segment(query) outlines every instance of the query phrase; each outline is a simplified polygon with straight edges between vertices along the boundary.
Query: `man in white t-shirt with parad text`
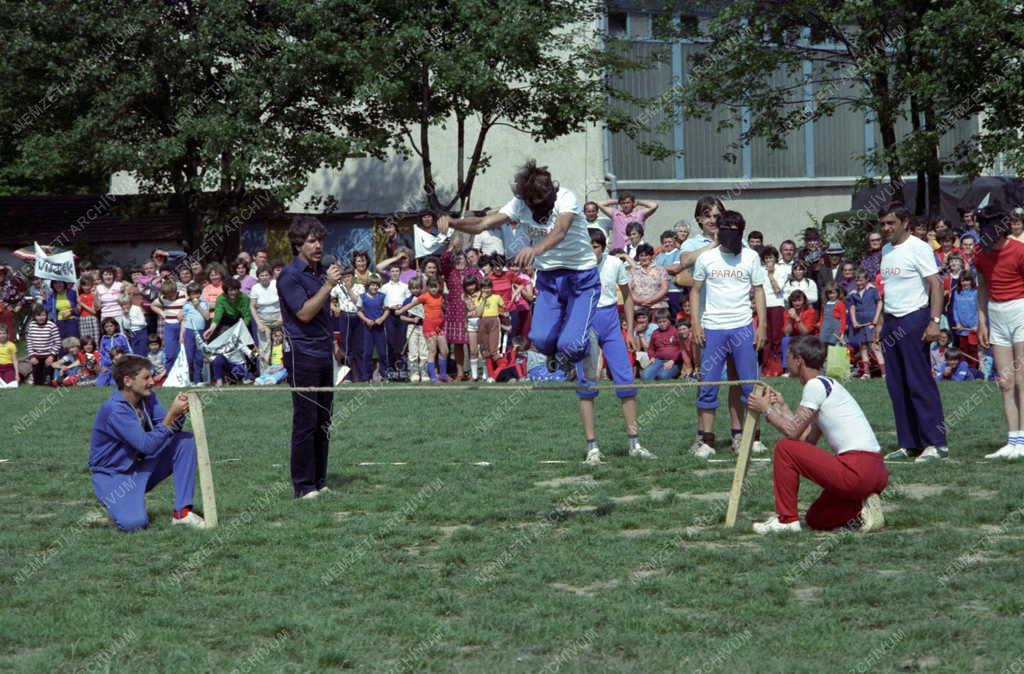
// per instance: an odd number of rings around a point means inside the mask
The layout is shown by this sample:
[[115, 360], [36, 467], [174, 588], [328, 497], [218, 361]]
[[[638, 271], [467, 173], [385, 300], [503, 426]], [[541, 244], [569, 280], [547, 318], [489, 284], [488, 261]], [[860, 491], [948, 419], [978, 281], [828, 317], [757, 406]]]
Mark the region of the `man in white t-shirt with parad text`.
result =
[[888, 240], [882, 250], [880, 269], [884, 290], [882, 327], [874, 333], [876, 342], [881, 342], [886, 366], [886, 383], [893, 407], [899, 449], [887, 455], [886, 461], [916, 457], [917, 463], [945, 458], [948, 453], [945, 422], [941, 399], [931, 368], [930, 343], [938, 339], [944, 304], [943, 287], [932, 246], [911, 234], [913, 216], [901, 202], [892, 202], [879, 212], [882, 233]]
[[[840, 383], [820, 373], [827, 359], [827, 346], [814, 334], [795, 337], [788, 345], [788, 372], [804, 385], [801, 402], [794, 414], [778, 392], [769, 388], [764, 395], [750, 395], [748, 410], [762, 414], [783, 436], [774, 447], [773, 476], [776, 516], [752, 526], [756, 533], [763, 534], [802, 530], [798, 515], [798, 492], [801, 476], [823, 487], [823, 492], [806, 512], [805, 520], [810, 529], [830, 530], [842, 527], [856, 528], [863, 532], [879, 529], [885, 524], [879, 496], [888, 483], [888, 472], [884, 465], [877, 440], [867, 418], [854, 398]], [[834, 454], [815, 445], [823, 435]]]
[[[748, 381], [759, 379], [757, 353], [764, 345], [766, 336], [765, 271], [758, 254], [741, 244], [746, 221], [739, 212], [725, 210], [717, 219], [717, 246], [700, 254], [694, 267], [693, 284], [690, 298], [694, 340], [701, 348], [701, 380], [719, 381], [727, 357], [731, 356], [739, 379]], [[698, 438], [691, 451], [702, 458], [708, 458], [715, 453], [714, 417], [718, 404], [718, 385], [700, 387], [696, 404], [698, 413]], [[744, 404], [754, 388], [752, 383], [740, 385]], [[759, 326], [755, 332], [750, 302], [752, 289]], [[701, 302], [702, 289], [706, 300]]]

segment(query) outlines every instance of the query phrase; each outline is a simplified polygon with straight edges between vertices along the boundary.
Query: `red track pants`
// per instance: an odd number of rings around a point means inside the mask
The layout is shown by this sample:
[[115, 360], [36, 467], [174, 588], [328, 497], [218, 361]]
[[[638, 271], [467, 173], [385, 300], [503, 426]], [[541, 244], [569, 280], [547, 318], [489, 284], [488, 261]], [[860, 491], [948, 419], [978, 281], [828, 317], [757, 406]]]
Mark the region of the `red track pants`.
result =
[[801, 475], [823, 487], [823, 492], [806, 512], [806, 523], [812, 529], [829, 530], [846, 525], [859, 516], [863, 500], [872, 494], [881, 493], [887, 484], [889, 475], [880, 453], [865, 451], [847, 451], [837, 456], [812, 444], [798, 440], [782, 439], [775, 444], [773, 466], [774, 490], [776, 509], [780, 522], [786, 523], [798, 520], [798, 493]]

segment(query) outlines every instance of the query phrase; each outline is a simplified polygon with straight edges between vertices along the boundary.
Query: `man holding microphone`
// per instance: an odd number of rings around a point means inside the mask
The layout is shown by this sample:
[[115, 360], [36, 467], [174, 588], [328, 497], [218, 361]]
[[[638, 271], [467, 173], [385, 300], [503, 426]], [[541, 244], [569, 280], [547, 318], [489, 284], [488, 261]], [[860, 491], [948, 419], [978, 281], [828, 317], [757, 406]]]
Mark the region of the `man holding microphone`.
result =
[[[294, 218], [287, 234], [296, 258], [282, 272], [277, 282], [284, 331], [288, 348], [285, 359], [290, 385], [294, 387], [329, 387], [333, 386], [332, 345], [333, 332], [330, 323], [330, 292], [341, 281], [341, 267], [335, 263], [324, 269], [322, 265], [325, 229], [316, 217], [303, 215]], [[333, 392], [292, 392], [293, 420], [291, 448], [291, 473], [295, 498], [313, 499], [329, 489], [325, 486], [332, 414]]]

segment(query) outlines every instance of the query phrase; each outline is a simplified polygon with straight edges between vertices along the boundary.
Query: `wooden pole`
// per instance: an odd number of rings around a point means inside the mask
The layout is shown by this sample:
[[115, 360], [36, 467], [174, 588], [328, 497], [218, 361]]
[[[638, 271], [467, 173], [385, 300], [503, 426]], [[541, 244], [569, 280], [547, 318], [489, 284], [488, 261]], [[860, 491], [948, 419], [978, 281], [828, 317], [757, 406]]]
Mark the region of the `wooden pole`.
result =
[[213, 479], [202, 404], [199, 394], [193, 391], [188, 393], [189, 403], [189, 409], [196, 446], [198, 469], [203, 506], [203, 514], [207, 528], [217, 527], [218, 517]]
[[[728, 529], [734, 527], [738, 513], [746, 475], [749, 467], [749, 461], [756, 431], [758, 427], [760, 415], [747, 409], [743, 425], [740, 445], [726, 513], [725, 525]], [[765, 384], [758, 383], [753, 386], [753, 395], [763, 395], [766, 389]]]

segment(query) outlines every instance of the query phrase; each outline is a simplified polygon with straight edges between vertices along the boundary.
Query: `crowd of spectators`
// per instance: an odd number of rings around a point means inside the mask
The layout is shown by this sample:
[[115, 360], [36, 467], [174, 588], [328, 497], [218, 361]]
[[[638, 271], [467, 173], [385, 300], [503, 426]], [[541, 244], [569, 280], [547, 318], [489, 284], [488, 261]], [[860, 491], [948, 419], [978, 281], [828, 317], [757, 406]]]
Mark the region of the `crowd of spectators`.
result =
[[[79, 264], [77, 284], [26, 277], [13, 268], [0, 266], [0, 384], [13, 387], [19, 380], [37, 385], [110, 385], [110, 365], [122, 353], [147, 356], [161, 381], [182, 352], [192, 384], [277, 384], [287, 376], [287, 351], [275, 281], [287, 263], [269, 260], [266, 249], [242, 253], [228, 265], [176, 258], [157, 248], [143, 264], [128, 269]], [[521, 240], [514, 224], [499, 236], [455, 237], [441, 254], [416, 258], [409, 239], [388, 222], [382, 231], [385, 257], [374, 266], [368, 251], [356, 251], [344, 262], [342, 281], [331, 294], [337, 381], [501, 381], [563, 377], [563, 372], [548, 373], [544, 357], [529, 348], [534, 271], [508, 264]], [[818, 228], [808, 227], [796, 239], [768, 242], [759, 230], [748, 231], [745, 245], [758, 253], [766, 271], [767, 343], [758, 356], [763, 376], [783, 375], [787, 341], [798, 335], [818, 335], [826, 344], [848, 348], [855, 377], [885, 376], [885, 364], [875, 335], [885, 294], [879, 270], [884, 239], [879, 231], [866, 232], [866, 252], [854, 258], [838, 243], [824, 241]], [[633, 333], [624, 335], [637, 376], [646, 380], [701, 376], [690, 334], [688, 267], [692, 267], [694, 254], [714, 238], [714, 224], [699, 222], [693, 233], [685, 220], [652, 236], [646, 231], [659, 204], [624, 194], [617, 201], [589, 202], [583, 208], [589, 226], [604, 231], [610, 241], [610, 253], [626, 262], [635, 315]], [[932, 245], [941, 272], [946, 300], [941, 339], [931, 346], [936, 379], [966, 380], [993, 377], [991, 356], [979, 348], [977, 286], [973, 258], [979, 236], [969, 211], [960, 227], [941, 220], [916, 221], [913, 234]], [[203, 348], [240, 322], [255, 341], [243, 363], [210, 353]], [[1024, 242], [1024, 209], [1012, 212], [1012, 236]], [[434, 218], [427, 214], [418, 225], [430, 231]]]

